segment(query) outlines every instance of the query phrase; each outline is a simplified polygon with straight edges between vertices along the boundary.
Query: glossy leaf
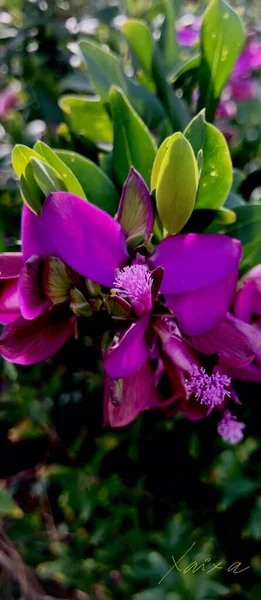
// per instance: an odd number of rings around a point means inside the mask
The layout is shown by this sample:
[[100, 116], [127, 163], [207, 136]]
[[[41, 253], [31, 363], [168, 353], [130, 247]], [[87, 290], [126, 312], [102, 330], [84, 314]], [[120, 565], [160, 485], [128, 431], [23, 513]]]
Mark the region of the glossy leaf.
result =
[[34, 150], [24, 145], [19, 144], [14, 147], [12, 154], [12, 162], [14, 170], [20, 181], [20, 189], [22, 198], [25, 203], [31, 210], [37, 214], [39, 214], [41, 210], [41, 199], [42, 197], [41, 192], [35, 180], [32, 167], [30, 163], [31, 158], [42, 159], [41, 155]]
[[51, 149], [48, 145], [40, 141], [35, 144], [34, 148], [59, 175], [60, 179], [63, 181], [64, 187], [59, 189], [64, 189], [68, 191], [85, 199], [86, 197], [83, 189], [78, 179], [73, 172], [59, 157], [55, 151]]
[[135, 55], [139, 62], [141, 66], [149, 77], [152, 73], [152, 61], [154, 46], [154, 42], [151, 33], [146, 25], [141, 21], [133, 19], [125, 21], [121, 28], [121, 29], [124, 34], [131, 49]]
[[135, 83], [125, 75], [122, 65], [117, 55], [111, 51], [107, 51], [97, 44], [83, 39], [79, 44], [82, 54], [86, 63], [89, 75], [96, 93], [100, 96], [101, 100], [105, 103], [109, 103], [109, 93], [111, 85], [119, 86], [127, 96], [130, 101], [138, 113], [150, 128], [155, 128], [164, 119], [165, 115], [162, 105], [156, 96], [148, 89], [140, 85]]
[[200, 177], [197, 194], [196, 204], [196, 208], [202, 208], [217, 209], [221, 208], [227, 197], [232, 184], [232, 164], [228, 147], [225, 139], [222, 133], [213, 125], [205, 121], [204, 112], [202, 111], [193, 119], [186, 129], [184, 133], [192, 146], [196, 157], [198, 157], [199, 151], [203, 151]]
[[181, 230], [190, 217], [194, 207], [196, 198], [198, 179], [198, 169], [193, 150], [190, 144], [181, 133], [177, 133], [172, 136], [172, 140], [166, 151], [159, 170], [156, 185], [156, 202], [159, 215], [162, 223], [166, 231], [170, 234], [174, 234]]
[[201, 51], [202, 55], [199, 76], [200, 93], [199, 104], [199, 108], [206, 108], [206, 115], [208, 120], [214, 120], [215, 112], [222, 90], [227, 81], [235, 63], [243, 47], [245, 38], [242, 24], [240, 19], [236, 12], [223, 0], [212, 0], [205, 12], [201, 30]]
[[188, 60], [182, 63], [179, 62], [176, 66], [171, 72], [168, 77], [168, 81], [172, 84], [177, 82], [180, 77], [187, 73], [193, 72], [194, 70], [198, 69], [198, 68], [200, 64], [200, 54], [196, 54], [188, 59]]
[[131, 167], [134, 166], [148, 184], [150, 178], [151, 171], [156, 152], [156, 147], [153, 139], [149, 131], [144, 123], [137, 114], [122, 91], [119, 88], [113, 87], [110, 94], [114, 131], [113, 158], [113, 167], [117, 178], [120, 184], [124, 183]]
[[35, 180], [41, 190], [44, 194], [46, 196], [52, 192], [63, 190], [67, 190], [61, 178], [57, 172], [49, 165], [33, 157], [30, 161], [32, 167]]
[[176, 35], [176, 29], [175, 25], [176, 19], [175, 9], [173, 0], [162, 0], [162, 4], [165, 18], [162, 26], [162, 30], [160, 39], [159, 43], [161, 50], [164, 62], [165, 67], [168, 73], [174, 66], [175, 62], [177, 58], [178, 51], [178, 47]]
[[119, 197], [116, 189], [111, 181], [101, 168], [100, 168], [90, 160], [75, 152], [62, 150], [56, 150], [56, 154], [61, 160], [74, 174], [82, 188], [88, 201], [105, 210], [112, 215], [116, 213], [119, 201]]
[[59, 103], [68, 120], [70, 128], [76, 133], [85, 137], [94, 142], [112, 143], [113, 133], [112, 124], [110, 118], [101, 101], [97, 97], [81, 96], [68, 96], [70, 95], [61, 97]]

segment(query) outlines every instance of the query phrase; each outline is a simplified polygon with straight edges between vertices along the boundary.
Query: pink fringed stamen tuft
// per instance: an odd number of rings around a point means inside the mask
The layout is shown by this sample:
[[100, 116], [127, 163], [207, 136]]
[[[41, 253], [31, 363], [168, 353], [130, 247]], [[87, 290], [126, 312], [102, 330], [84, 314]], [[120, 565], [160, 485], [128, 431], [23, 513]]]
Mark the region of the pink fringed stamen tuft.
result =
[[135, 264], [117, 271], [113, 287], [118, 291], [119, 295], [129, 300], [134, 310], [139, 317], [149, 313], [152, 307], [152, 288], [153, 282], [147, 266], [143, 264]]
[[242, 430], [245, 428], [245, 423], [237, 421], [237, 417], [232, 414], [230, 410], [226, 410], [223, 415], [223, 417], [218, 426], [218, 432], [221, 437], [225, 441], [233, 445], [239, 443], [243, 439], [244, 435]]
[[226, 388], [230, 387], [231, 379], [227, 376], [217, 372], [209, 376], [203, 367], [199, 367], [194, 364], [191, 370], [189, 379], [184, 380], [187, 393], [202, 404], [209, 406], [212, 408], [219, 406], [224, 402], [225, 398], [230, 396], [230, 391]]

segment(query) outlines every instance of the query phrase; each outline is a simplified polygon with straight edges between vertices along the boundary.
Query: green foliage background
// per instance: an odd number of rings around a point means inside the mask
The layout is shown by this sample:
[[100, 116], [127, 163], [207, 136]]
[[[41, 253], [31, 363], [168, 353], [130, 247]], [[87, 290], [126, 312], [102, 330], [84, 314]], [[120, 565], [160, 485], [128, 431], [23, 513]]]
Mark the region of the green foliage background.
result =
[[[225, 446], [216, 436], [217, 419], [214, 415], [204, 422], [194, 424], [181, 418], [167, 420], [157, 411], [142, 415], [129, 428], [113, 431], [102, 427], [102, 368], [99, 353], [88, 330], [79, 342], [72, 341], [51, 360], [42, 365], [23, 368], [2, 362], [0, 380], [0, 511], [1, 525], [0, 548], [0, 597], [4, 599], [58, 598], [74, 600], [212, 600], [219, 598], [258, 600], [261, 596], [261, 507], [260, 388], [252, 384], [238, 386], [247, 425], [245, 441], [236, 448]], [[3, 86], [12, 77], [21, 82], [20, 105], [0, 127], [0, 250], [15, 248], [19, 235], [21, 200], [11, 165], [10, 152], [15, 143], [33, 144], [40, 137], [52, 147], [72, 149], [97, 162], [99, 149], [82, 134], [69, 133], [57, 99], [64, 93], [89, 94], [90, 82], [67, 47], [80, 36], [76, 24], [91, 18], [100, 21], [94, 39], [109, 44], [112, 49], [118, 50], [117, 34], [107, 23], [126, 9], [121, 3], [66, 1], [33, 2], [14, 0], [1, 0], [0, 9], [11, 17], [2, 19], [0, 25], [0, 81]], [[260, 169], [258, 116], [255, 123], [240, 123], [244, 141], [234, 159], [236, 166], [242, 167], [253, 159]], [[173, 564], [172, 557], [180, 558], [195, 543], [182, 564], [183, 569], [194, 559], [200, 563], [210, 556], [214, 563], [222, 562], [223, 568], [212, 572], [183, 573], [174, 570], [158, 584]], [[153, 19], [161, 4], [155, 0], [127, 0], [130, 15]], [[259, 4], [249, 2], [245, 8], [250, 23], [261, 18]], [[227, 568], [237, 560], [249, 569], [240, 574], [228, 573]], [[203, 11], [205, 3], [192, 3], [185, 7], [181, 9]], [[257, 132], [255, 136], [247, 135], [252, 126]]]

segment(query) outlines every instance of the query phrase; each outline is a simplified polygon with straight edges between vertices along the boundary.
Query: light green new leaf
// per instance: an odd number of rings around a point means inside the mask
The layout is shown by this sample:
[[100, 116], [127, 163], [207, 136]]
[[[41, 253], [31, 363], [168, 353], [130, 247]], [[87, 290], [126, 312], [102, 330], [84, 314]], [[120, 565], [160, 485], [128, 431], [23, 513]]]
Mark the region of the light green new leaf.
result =
[[77, 177], [68, 165], [65, 164], [59, 157], [56, 152], [51, 149], [48, 145], [40, 141], [35, 144], [34, 148], [43, 158], [56, 172], [58, 176], [63, 183], [63, 187], [57, 188], [66, 190], [71, 193], [83, 198], [86, 199], [86, 196], [82, 187]]
[[20, 181], [20, 189], [22, 198], [25, 203], [35, 214], [40, 214], [42, 202], [41, 203], [42, 194], [34, 178], [32, 166], [30, 163], [31, 158], [35, 158], [41, 160], [42, 158], [40, 154], [26, 146], [18, 144], [14, 148], [12, 154], [12, 162], [14, 170]]
[[235, 63], [243, 47], [245, 38], [242, 24], [240, 19], [236, 12], [223, 0], [212, 0], [207, 8], [203, 18], [201, 33], [201, 62], [199, 74], [200, 95], [199, 102], [199, 108], [206, 108], [206, 112], [207, 120], [213, 121], [216, 109], [222, 90], [228, 79]]
[[158, 98], [148, 89], [134, 82], [125, 75], [122, 65], [117, 55], [111, 51], [107, 51], [97, 44], [84, 39], [78, 43], [83, 56], [86, 63], [89, 75], [96, 93], [100, 96], [102, 102], [109, 103], [109, 96], [111, 85], [119, 86], [127, 96], [137, 112], [150, 128], [153, 129], [159, 125], [163, 120], [165, 116], [164, 110]]
[[201, 161], [200, 178], [198, 188], [196, 202], [196, 208], [202, 208], [217, 209], [221, 208], [227, 197], [231, 187], [233, 178], [231, 156], [226, 141], [222, 133], [214, 126], [206, 122], [204, 116], [203, 110], [193, 119], [185, 130], [184, 134], [191, 144], [197, 158], [202, 150]]
[[112, 87], [110, 94], [111, 107], [113, 120], [114, 133], [113, 156], [113, 168], [116, 176], [120, 184], [123, 184], [129, 172], [131, 166], [134, 166], [143, 177], [147, 183], [150, 181], [151, 170], [156, 154], [156, 147], [153, 139], [149, 131], [144, 123], [137, 114], [122, 91], [116, 87]]
[[176, 19], [175, 8], [173, 0], [162, 0], [162, 2], [165, 18], [164, 22], [163, 22], [161, 35], [159, 43], [161, 50], [164, 62], [165, 67], [168, 73], [173, 68], [177, 59], [178, 51], [178, 46], [176, 34], [176, 26], [175, 28]]
[[89, 201], [110, 214], [113, 215], [117, 212], [119, 201], [119, 197], [116, 189], [109, 178], [102, 169], [90, 160], [77, 153], [70, 151], [56, 150], [56, 154], [63, 162], [74, 174], [83, 188], [86, 197]]
[[56, 171], [49, 165], [33, 157], [29, 160], [32, 167], [35, 180], [41, 190], [45, 196], [53, 192], [60, 191], [65, 191], [66, 189], [62, 179]]
[[146, 25], [141, 21], [133, 19], [129, 19], [121, 26], [121, 30], [125, 36], [130, 47], [133, 52], [138, 60], [141, 66], [150, 78], [151, 77], [152, 61], [154, 46], [154, 42], [151, 33]]
[[198, 169], [197, 164], [192, 147], [183, 134], [177, 133], [171, 136], [172, 140], [166, 151], [160, 166], [156, 182], [156, 202], [159, 215], [162, 223], [166, 231], [170, 234], [174, 234], [181, 230], [188, 220], [192, 213], [195, 204], [198, 180]]
[[60, 98], [59, 104], [67, 119], [70, 127], [75, 133], [83, 136], [94, 142], [98, 142], [111, 143], [113, 138], [113, 132], [112, 123], [109, 116], [102, 103], [97, 97], [67, 95]]

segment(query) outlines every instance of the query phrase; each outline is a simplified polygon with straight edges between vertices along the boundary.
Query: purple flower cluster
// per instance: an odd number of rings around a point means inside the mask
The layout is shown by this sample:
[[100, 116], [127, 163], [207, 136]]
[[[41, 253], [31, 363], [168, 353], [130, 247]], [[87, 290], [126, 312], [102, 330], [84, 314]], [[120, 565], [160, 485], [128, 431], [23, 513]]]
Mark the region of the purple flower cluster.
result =
[[[22, 219], [22, 253], [5, 253], [0, 256], [0, 319], [5, 325], [0, 340], [0, 351], [4, 358], [17, 364], [28, 365], [47, 359], [59, 350], [81, 327], [82, 319], [103, 311], [109, 312], [111, 319], [111, 343], [102, 351], [105, 376], [104, 423], [115, 427], [127, 425], [143, 410], [160, 407], [169, 416], [181, 411], [192, 420], [202, 419], [216, 408], [225, 414], [218, 430], [226, 441], [240, 440], [242, 426], [232, 415], [228, 420], [227, 404], [235, 398], [229, 379], [245, 373], [247, 378], [261, 379], [261, 358], [261, 329], [251, 318], [251, 314], [261, 307], [259, 279], [252, 272], [236, 296], [239, 263], [242, 253], [240, 242], [222, 234], [171, 234], [154, 247], [151, 241], [154, 224], [154, 211], [148, 188], [139, 174], [132, 168], [123, 189], [117, 219], [86, 201], [67, 192], [53, 192], [45, 199], [40, 217], [24, 205]], [[136, 224], [133, 219], [131, 203], [134, 196], [140, 207]], [[216, 356], [215, 363], [210, 373], [206, 367], [208, 355]], [[161, 385], [164, 378], [168, 379], [169, 386]]]

